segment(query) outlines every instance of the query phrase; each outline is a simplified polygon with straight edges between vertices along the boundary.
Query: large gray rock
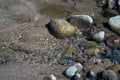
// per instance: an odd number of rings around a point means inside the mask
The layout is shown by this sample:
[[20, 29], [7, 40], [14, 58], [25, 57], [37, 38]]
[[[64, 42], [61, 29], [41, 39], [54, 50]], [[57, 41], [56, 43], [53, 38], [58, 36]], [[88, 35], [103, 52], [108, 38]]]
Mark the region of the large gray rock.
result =
[[120, 15], [114, 17], [112, 17], [108, 20], [110, 21], [108, 22], [111, 27], [111, 29], [118, 33], [120, 36]]

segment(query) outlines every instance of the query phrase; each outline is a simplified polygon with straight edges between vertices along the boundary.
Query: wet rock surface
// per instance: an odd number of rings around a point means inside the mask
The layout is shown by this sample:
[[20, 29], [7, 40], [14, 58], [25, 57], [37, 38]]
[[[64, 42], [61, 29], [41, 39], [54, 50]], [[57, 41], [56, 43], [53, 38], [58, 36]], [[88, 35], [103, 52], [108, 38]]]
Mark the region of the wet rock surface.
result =
[[[119, 20], [115, 18], [113, 21], [114, 16], [119, 16], [119, 8], [114, 3], [108, 5], [108, 2], [105, 2], [105, 0], [47, 0], [17, 0], [19, 1], [13, 0], [3, 0], [5, 1], [0, 0], [0, 18], [0, 27], [0, 42], [0, 79], [5, 80], [101, 80], [120, 80], [120, 70], [119, 66], [120, 62], [120, 48], [119, 44], [120, 44], [119, 40], [120, 36], [118, 26], [119, 28]], [[56, 32], [63, 38], [57, 38], [56, 36], [51, 34], [48, 28], [48, 23], [51, 23], [51, 30], [54, 35]], [[110, 24], [111, 20], [111, 17], [113, 24]], [[64, 76], [64, 70], [67, 73]], [[65, 32], [65, 36], [61, 35]], [[79, 16], [82, 15], [82, 18]], [[24, 10], [22, 10], [23, 8], [24, 6]], [[107, 16], [107, 14], [111, 14]], [[115, 26], [113, 26], [114, 24], [115, 22]]]

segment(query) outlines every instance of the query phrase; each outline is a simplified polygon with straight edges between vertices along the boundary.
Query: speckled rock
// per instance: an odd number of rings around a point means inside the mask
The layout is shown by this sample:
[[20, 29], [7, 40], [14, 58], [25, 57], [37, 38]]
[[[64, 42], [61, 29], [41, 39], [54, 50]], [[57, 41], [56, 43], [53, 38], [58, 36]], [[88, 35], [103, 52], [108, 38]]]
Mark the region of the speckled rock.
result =
[[118, 80], [118, 77], [114, 71], [108, 70], [104, 70], [102, 73], [102, 79], [105, 80]]
[[112, 67], [112, 63], [109, 59], [105, 58], [104, 58], [102, 62], [100, 63], [102, 63], [101, 66], [101, 67], [106, 68], [110, 67], [111, 65]]
[[111, 27], [111, 29], [118, 33], [120, 36], [120, 16], [114, 16], [116, 17], [111, 17], [109, 20], [109, 24]]
[[115, 35], [108, 37], [108, 39], [106, 41], [107, 45], [111, 47], [115, 47], [119, 46], [120, 42], [120, 40], [118, 36], [116, 35]]
[[69, 22], [73, 25], [79, 28], [80, 29], [84, 29], [89, 28], [92, 23], [93, 23], [93, 19], [88, 15], [75, 15], [71, 16], [68, 20], [68, 22]]
[[84, 51], [90, 55], [95, 55], [99, 53], [100, 51], [100, 49], [98, 48], [91, 48], [87, 49]]
[[52, 35], [56, 36], [54, 37], [62, 38], [73, 35], [76, 31], [76, 28], [66, 21], [67, 20], [61, 19], [52, 19], [50, 22], [50, 26], [49, 24], [48, 29]]
[[120, 64], [115, 64], [117, 65], [114, 65], [108, 68], [109, 69], [113, 71], [117, 74], [118, 78], [118, 80], [120, 80]]

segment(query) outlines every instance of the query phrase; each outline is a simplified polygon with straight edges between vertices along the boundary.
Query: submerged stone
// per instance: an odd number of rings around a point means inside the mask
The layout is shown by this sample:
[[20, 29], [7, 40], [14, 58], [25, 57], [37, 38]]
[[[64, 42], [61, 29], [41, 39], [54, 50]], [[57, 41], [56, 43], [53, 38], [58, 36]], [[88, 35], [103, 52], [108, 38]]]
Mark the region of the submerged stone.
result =
[[50, 24], [48, 28], [48, 29], [52, 35], [56, 36], [54, 37], [62, 38], [73, 35], [76, 31], [76, 28], [66, 21], [67, 20], [61, 19], [52, 19], [50, 22]]
[[118, 36], [114, 35], [112, 36], [110, 36], [106, 41], [107, 45], [111, 47], [115, 47], [119, 46], [120, 42], [120, 40]]
[[83, 67], [80, 63], [78, 63], [74, 64], [74, 65], [67, 68], [64, 73], [66, 77], [67, 76], [68, 78], [72, 78], [75, 77], [76, 73], [76, 72], [80, 72], [81, 71]]
[[109, 9], [105, 10], [105, 11], [103, 15], [108, 18], [119, 15], [119, 14], [116, 10], [112, 9]]
[[69, 22], [73, 25], [80, 29], [84, 29], [89, 28], [92, 23], [93, 23], [93, 19], [88, 15], [75, 15], [71, 16], [68, 20], [68, 22]]
[[100, 42], [104, 39], [105, 35], [105, 32], [103, 31], [102, 31], [92, 34], [92, 39], [93, 39], [98, 42]]
[[118, 80], [120, 80], [120, 64], [116, 64], [118, 65], [114, 65], [108, 68], [109, 69], [113, 71], [117, 74], [118, 78]]
[[79, 48], [83, 47], [88, 48], [96, 47], [98, 44], [96, 42], [92, 41], [85, 41], [87, 42], [83, 42], [82, 44], [79, 44]]
[[102, 73], [102, 78], [105, 80], [118, 80], [118, 77], [114, 71], [110, 70], [104, 70]]
[[65, 77], [66, 75], [69, 79], [70, 78], [74, 77], [76, 72], [77, 72], [77, 68], [74, 66], [70, 66], [72, 67], [67, 68], [65, 72]]
[[101, 24], [107, 20], [104, 16], [100, 15], [96, 14], [98, 15], [95, 15], [93, 16], [94, 24], [97, 25]]
[[117, 16], [112, 17], [108, 20], [110, 21], [108, 22], [112, 30], [116, 32], [120, 35], [120, 16], [119, 15]]

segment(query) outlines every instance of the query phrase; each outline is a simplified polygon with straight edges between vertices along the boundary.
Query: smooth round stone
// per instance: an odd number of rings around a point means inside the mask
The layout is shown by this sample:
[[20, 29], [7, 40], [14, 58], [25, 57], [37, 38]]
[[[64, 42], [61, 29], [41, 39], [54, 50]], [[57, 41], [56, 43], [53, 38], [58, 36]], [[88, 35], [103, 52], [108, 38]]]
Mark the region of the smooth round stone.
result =
[[99, 31], [101, 32], [98, 32], [92, 35], [93, 39], [98, 42], [102, 41], [103, 40], [105, 36], [105, 32], [103, 31]]
[[89, 28], [92, 23], [93, 23], [93, 19], [88, 15], [73, 15], [68, 19], [68, 23], [69, 22], [73, 25], [80, 29], [84, 29]]
[[77, 68], [74, 66], [70, 66], [72, 67], [67, 68], [65, 72], [65, 75], [69, 78], [70, 78], [74, 77], [76, 72], [77, 72]]
[[57, 80], [55, 76], [52, 74], [50, 76], [51, 80]]
[[89, 74], [91, 77], [95, 77], [96, 75], [94, 71], [90, 70], [89, 73]]
[[48, 29], [52, 35], [56, 36], [54, 37], [62, 38], [73, 35], [76, 31], [76, 28], [66, 21], [67, 20], [61, 19], [52, 19], [50, 22], [50, 26], [49, 24]]
[[80, 74], [78, 73], [76, 73], [75, 76], [75, 80], [83, 80]]
[[111, 27], [111, 29], [118, 33], [120, 36], [120, 15], [118, 16], [112, 17], [108, 20], [110, 21], [108, 22]]

